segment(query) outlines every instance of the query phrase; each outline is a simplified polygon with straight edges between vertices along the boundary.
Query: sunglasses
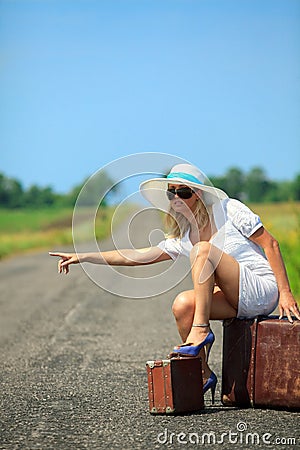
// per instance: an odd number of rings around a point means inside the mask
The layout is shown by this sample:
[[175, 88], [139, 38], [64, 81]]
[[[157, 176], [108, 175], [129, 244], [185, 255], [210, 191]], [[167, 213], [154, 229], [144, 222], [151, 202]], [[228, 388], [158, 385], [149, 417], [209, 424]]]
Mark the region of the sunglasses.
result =
[[191, 198], [194, 193], [195, 193], [194, 190], [189, 187], [181, 187], [176, 189], [174, 188], [168, 188], [168, 190], [166, 192], [167, 198], [170, 200], [174, 199], [175, 195], [177, 194], [178, 197], [182, 199], [187, 199]]

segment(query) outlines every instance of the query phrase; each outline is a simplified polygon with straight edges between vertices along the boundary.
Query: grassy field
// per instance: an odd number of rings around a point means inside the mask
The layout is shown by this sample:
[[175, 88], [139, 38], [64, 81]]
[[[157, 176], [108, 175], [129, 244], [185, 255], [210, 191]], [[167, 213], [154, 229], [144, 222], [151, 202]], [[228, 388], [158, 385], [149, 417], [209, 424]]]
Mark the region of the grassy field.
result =
[[[73, 209], [52, 209], [48, 208], [39, 210], [0, 210], [0, 258], [36, 249], [50, 249], [56, 246], [72, 244], [72, 225]], [[110, 225], [115, 209], [113, 206], [99, 210], [95, 221], [97, 239], [102, 239], [109, 235], [110, 231]], [[90, 211], [86, 209], [80, 212], [79, 220], [83, 225], [87, 217], [90, 217]], [[84, 225], [80, 231], [80, 240], [84, 242], [87, 238]]]
[[[0, 210], [0, 258], [35, 249], [51, 249], [58, 246], [72, 244], [72, 209], [48, 209], [41, 210]], [[271, 204], [254, 204], [250, 206], [261, 218], [267, 229], [279, 240], [281, 249], [286, 265], [293, 292], [298, 300], [300, 299], [300, 203], [275, 203]], [[110, 234], [110, 225], [115, 209], [112, 207], [99, 209], [96, 220], [96, 235], [99, 240], [104, 238]], [[82, 225], [90, 211], [84, 209], [82, 213]], [[81, 241], [85, 241], [87, 237], [82, 226]], [[119, 222], [129, 212], [125, 210], [118, 218]]]
[[273, 236], [279, 241], [281, 250], [287, 270], [292, 290], [298, 301], [299, 304], [300, 300], [300, 219], [300, 203], [290, 202], [288, 203], [259, 204], [249, 205], [260, 216], [264, 225]]

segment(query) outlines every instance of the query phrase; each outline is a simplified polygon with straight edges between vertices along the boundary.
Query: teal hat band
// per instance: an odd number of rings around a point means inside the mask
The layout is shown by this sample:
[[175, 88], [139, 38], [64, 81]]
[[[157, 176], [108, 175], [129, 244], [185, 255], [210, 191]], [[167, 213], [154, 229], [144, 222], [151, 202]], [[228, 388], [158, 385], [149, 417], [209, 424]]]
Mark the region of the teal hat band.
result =
[[173, 172], [168, 175], [167, 174], [167, 179], [177, 178], [181, 178], [194, 183], [201, 184], [203, 185], [204, 183], [199, 180], [194, 176], [187, 173], [181, 172]]

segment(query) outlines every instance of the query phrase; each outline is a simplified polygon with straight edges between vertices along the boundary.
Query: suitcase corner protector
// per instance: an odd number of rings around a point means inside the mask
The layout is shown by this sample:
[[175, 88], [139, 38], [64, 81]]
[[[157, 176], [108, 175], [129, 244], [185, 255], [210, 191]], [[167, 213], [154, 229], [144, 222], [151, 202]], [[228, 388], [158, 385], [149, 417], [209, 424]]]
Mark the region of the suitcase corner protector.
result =
[[146, 368], [147, 366], [151, 369], [155, 368], [156, 367], [164, 367], [168, 366], [171, 362], [171, 360], [169, 359], [163, 359], [161, 360], [151, 360], [146, 362]]
[[171, 414], [175, 412], [175, 408], [171, 408], [169, 405], [167, 408], [166, 406], [166, 414]]
[[163, 413], [168, 414], [173, 414], [175, 412], [175, 408], [171, 408], [170, 406], [165, 407], [167, 408], [159, 409], [155, 407], [150, 408], [150, 413], [153, 414], [159, 414]]
[[146, 363], [146, 367], [150, 367], [148, 368], [153, 369], [155, 365], [155, 361], [147, 361]]

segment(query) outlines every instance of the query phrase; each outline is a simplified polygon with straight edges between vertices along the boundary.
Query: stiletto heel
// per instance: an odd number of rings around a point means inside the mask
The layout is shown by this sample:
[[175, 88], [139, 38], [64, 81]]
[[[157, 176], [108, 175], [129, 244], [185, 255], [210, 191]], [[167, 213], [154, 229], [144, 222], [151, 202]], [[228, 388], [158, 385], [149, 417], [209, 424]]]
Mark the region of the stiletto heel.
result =
[[215, 386], [211, 388], [212, 402], [213, 405], [214, 403], [215, 393], [216, 387]]
[[208, 360], [211, 348], [214, 341], [214, 336], [213, 334], [213, 339], [211, 343], [210, 343], [205, 346], [206, 354], [205, 361], [208, 362]]
[[206, 382], [203, 387], [203, 394], [205, 394], [210, 388], [211, 390], [212, 404], [214, 404], [215, 393], [217, 382], [218, 381], [216, 376], [214, 372], [211, 372], [211, 374], [207, 381]]
[[[214, 343], [215, 338], [214, 333], [210, 330], [208, 334], [204, 340], [199, 344], [195, 346], [187, 343], [188, 344], [183, 344], [173, 349], [171, 356], [190, 356], [197, 357], [199, 354], [202, 348], [206, 347], [206, 357], [205, 359], [207, 363], [209, 355], [213, 343]], [[196, 326], [200, 326], [201, 325], [196, 325]]]

